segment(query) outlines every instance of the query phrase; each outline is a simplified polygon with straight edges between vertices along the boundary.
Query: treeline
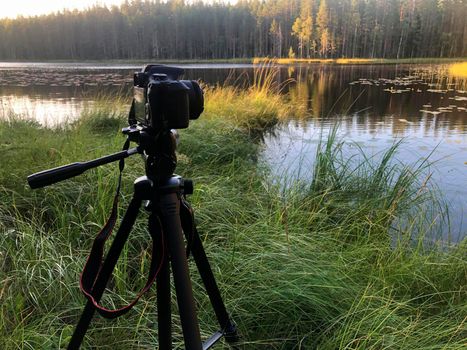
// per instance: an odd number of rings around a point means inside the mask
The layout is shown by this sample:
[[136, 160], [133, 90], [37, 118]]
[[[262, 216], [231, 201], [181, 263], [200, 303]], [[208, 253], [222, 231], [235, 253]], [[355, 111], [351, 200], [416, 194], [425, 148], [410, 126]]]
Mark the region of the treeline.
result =
[[209, 59], [263, 57], [360, 57], [383, 58], [434, 57], [467, 57], [467, 0], [239, 0], [236, 4], [176, 0], [164, 2], [159, 0], [132, 0], [113, 7], [95, 6], [83, 11], [68, 11], [35, 17], [0, 20], [0, 60], [71, 59]]

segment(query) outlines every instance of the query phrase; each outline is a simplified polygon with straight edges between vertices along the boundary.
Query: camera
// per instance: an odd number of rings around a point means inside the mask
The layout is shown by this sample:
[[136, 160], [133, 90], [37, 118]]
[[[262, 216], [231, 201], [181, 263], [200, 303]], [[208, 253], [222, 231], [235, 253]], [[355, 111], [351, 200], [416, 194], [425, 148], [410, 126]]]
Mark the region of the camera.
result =
[[200, 116], [204, 109], [204, 98], [202, 89], [196, 81], [190, 80], [179, 80], [185, 71], [181, 68], [162, 65], [153, 64], [145, 66], [142, 71], [134, 73], [134, 91], [132, 107], [129, 116], [129, 125], [136, 125], [147, 126], [157, 130], [181, 129], [189, 127], [189, 119], [196, 119]]

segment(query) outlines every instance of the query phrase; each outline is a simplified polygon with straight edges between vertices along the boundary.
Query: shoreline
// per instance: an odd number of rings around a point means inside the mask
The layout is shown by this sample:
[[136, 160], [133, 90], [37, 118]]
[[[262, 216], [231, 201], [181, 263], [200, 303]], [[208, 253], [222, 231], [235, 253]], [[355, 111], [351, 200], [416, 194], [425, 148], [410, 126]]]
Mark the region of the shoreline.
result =
[[400, 59], [384, 58], [279, 58], [257, 57], [251, 58], [237, 58], [215, 59], [156, 59], [152, 58], [144, 59], [95, 59], [75, 60], [71, 59], [55, 60], [0, 60], [0, 64], [11, 63], [77, 63], [81, 64], [86, 63], [107, 63], [130, 64], [145, 64], [149, 62], [155, 62], [165, 64], [176, 64], [178, 63], [185, 64], [266, 64], [271, 63], [281, 65], [292, 65], [303, 64], [310, 65], [321, 64], [344, 65], [374, 65], [389, 64], [393, 65], [402, 64], [444, 64], [460, 62], [467, 62], [467, 57], [449, 58], [404, 58]]

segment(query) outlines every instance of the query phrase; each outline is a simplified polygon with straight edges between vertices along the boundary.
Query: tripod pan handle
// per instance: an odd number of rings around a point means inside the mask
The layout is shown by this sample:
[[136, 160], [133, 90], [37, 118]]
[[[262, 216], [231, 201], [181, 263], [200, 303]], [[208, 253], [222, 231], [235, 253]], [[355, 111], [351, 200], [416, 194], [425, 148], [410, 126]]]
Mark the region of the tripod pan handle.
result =
[[76, 162], [74, 163], [43, 171], [30, 175], [27, 179], [29, 186], [33, 189], [44, 187], [60, 181], [65, 180], [78, 175], [82, 174], [87, 168], [84, 163], [80, 162]]
[[130, 156], [139, 153], [139, 149], [136, 147], [99, 158], [85, 162], [77, 162], [51, 169], [43, 171], [30, 175], [27, 179], [29, 186], [33, 189], [44, 187], [79, 175], [85, 171], [92, 168], [129, 157]]

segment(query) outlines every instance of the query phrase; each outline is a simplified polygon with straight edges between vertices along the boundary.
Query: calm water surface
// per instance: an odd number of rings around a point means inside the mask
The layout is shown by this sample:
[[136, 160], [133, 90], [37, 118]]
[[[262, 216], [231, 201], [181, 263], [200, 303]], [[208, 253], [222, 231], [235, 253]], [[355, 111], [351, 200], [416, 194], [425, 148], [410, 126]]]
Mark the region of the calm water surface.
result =
[[[429, 156], [434, 165], [430, 168], [431, 180], [439, 189], [449, 206], [451, 233], [454, 239], [464, 236], [467, 230], [466, 216], [467, 178], [467, 79], [450, 76], [445, 66], [377, 65], [353, 66], [314, 65], [310, 66], [282, 67], [278, 70], [277, 81], [284, 82], [291, 78], [295, 80], [284, 88], [297, 103], [297, 114], [290, 122], [275, 128], [273, 132], [265, 135], [263, 157], [272, 167], [274, 173], [289, 179], [309, 179], [317, 146], [321, 133], [326, 134], [336, 122], [340, 122], [339, 135], [347, 143], [346, 154], [351, 156], [358, 145], [369, 155], [376, 158], [398, 139], [405, 139], [398, 153], [398, 160], [407, 163], [412, 163]], [[13, 113], [19, 117], [33, 118], [45, 125], [51, 126], [78, 118], [84, 109], [92, 107], [96, 95], [102, 92], [120, 94], [130, 91], [133, 71], [141, 69], [141, 65], [135, 64], [18, 63], [0, 63], [0, 118], [6, 118]], [[249, 64], [191, 64], [178, 66], [185, 67], [187, 79], [200, 79], [209, 84], [229, 84], [246, 85], [252, 81], [254, 66]]]

